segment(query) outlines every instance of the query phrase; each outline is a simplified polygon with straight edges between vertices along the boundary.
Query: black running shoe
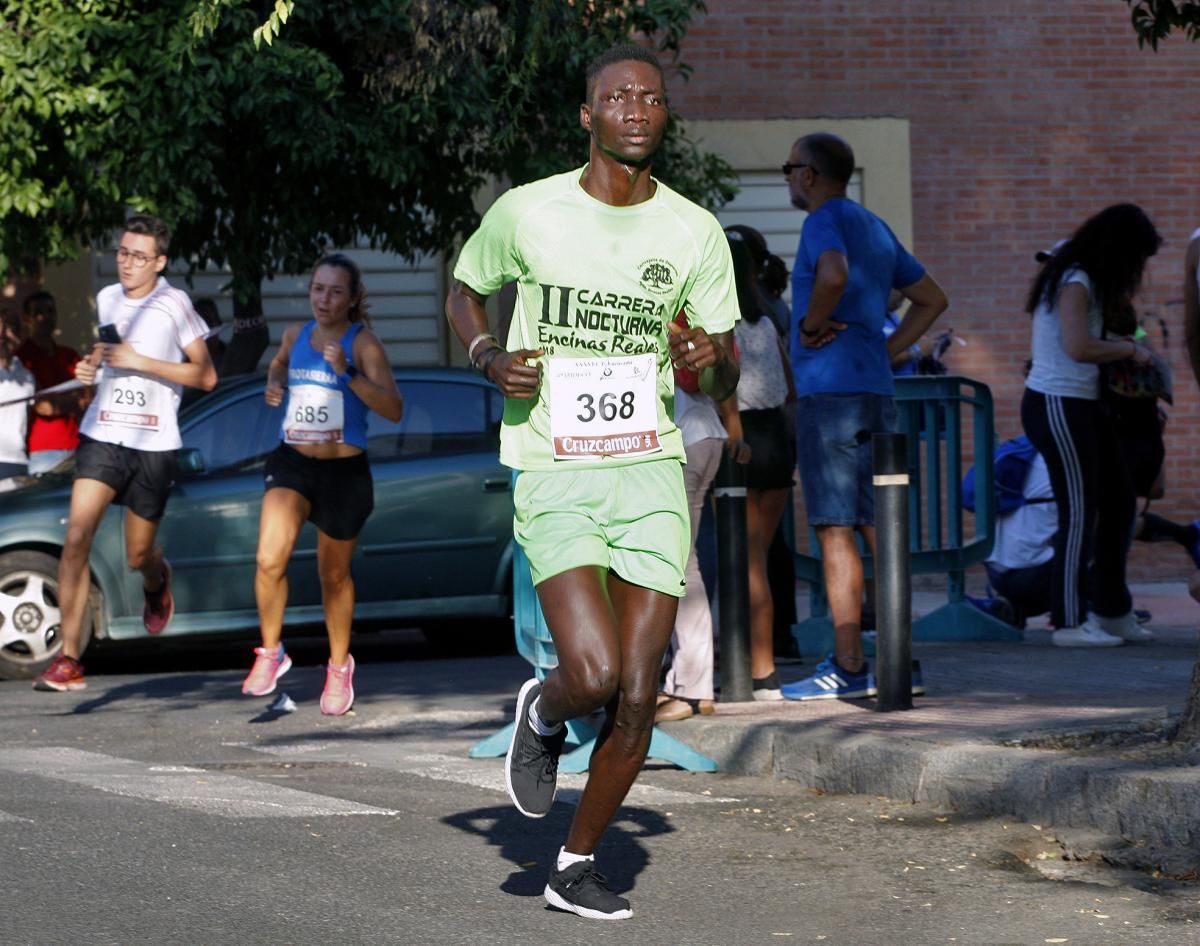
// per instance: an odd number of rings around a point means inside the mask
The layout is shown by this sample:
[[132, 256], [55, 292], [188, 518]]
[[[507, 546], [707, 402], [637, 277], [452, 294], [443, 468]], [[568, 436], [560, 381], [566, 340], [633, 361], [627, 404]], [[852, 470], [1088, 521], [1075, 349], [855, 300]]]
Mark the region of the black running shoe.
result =
[[542, 685], [535, 677], [524, 684], [517, 697], [514, 729], [506, 759], [506, 785], [509, 796], [519, 811], [528, 817], [539, 818], [548, 814], [555, 797], [559, 757], [568, 732], [563, 724], [557, 733], [544, 737], [537, 734], [529, 722], [529, 708], [541, 691]]
[[593, 919], [625, 919], [633, 916], [629, 901], [616, 895], [609, 889], [606, 879], [596, 869], [593, 861], [587, 860], [574, 863], [562, 870], [552, 869], [544, 894], [546, 901], [555, 908]]

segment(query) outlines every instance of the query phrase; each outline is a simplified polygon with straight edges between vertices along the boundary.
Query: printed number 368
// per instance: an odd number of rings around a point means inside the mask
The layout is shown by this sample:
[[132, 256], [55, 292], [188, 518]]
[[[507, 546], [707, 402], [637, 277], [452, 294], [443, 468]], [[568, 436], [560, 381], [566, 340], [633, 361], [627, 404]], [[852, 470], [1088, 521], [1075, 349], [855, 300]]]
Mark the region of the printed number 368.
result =
[[599, 416], [602, 421], [611, 421], [617, 418], [628, 419], [634, 415], [634, 391], [624, 391], [619, 396], [611, 391], [600, 395], [598, 400], [590, 394], [581, 394], [576, 398], [582, 409], [577, 418], [582, 422], [591, 422]]

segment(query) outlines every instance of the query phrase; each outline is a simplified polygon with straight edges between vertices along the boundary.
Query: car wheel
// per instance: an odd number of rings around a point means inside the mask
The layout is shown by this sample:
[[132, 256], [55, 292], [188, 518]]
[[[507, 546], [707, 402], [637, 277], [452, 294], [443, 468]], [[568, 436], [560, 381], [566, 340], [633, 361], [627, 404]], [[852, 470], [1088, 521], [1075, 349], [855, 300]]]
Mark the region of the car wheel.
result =
[[[61, 652], [62, 642], [57, 573], [59, 560], [50, 554], [34, 551], [16, 551], [0, 554], [0, 679], [29, 679], [38, 675]], [[81, 630], [81, 650], [86, 648], [91, 636], [92, 610], [90, 601]]]

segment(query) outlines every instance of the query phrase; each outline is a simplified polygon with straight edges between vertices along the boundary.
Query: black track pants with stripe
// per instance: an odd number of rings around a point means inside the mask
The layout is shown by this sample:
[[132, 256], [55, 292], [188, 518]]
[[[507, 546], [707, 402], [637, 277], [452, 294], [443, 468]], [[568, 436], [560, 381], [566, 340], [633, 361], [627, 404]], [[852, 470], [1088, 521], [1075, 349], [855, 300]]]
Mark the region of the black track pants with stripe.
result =
[[1107, 420], [1099, 401], [1043, 394], [1026, 388], [1020, 409], [1025, 433], [1045, 458], [1058, 509], [1058, 531], [1054, 540], [1053, 576], [1051, 621], [1055, 627], [1072, 627], [1084, 623], [1089, 609], [1099, 615], [1113, 617], [1129, 613], [1133, 604], [1126, 582], [1126, 564], [1136, 510], [1134, 490], [1119, 447], [1113, 424]]

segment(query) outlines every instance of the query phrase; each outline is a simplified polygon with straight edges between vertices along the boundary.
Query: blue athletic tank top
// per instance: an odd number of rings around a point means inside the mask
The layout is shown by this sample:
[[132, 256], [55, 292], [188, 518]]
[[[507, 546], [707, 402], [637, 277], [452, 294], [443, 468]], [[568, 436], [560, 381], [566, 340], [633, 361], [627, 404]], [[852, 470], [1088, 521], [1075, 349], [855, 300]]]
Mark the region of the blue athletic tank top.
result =
[[[280, 432], [281, 439], [293, 443], [343, 442], [367, 450], [367, 406], [350, 388], [348, 384], [339, 379], [321, 353], [313, 349], [310, 338], [317, 321], [312, 320], [302, 328], [289, 353], [287, 405]], [[343, 421], [341, 428], [330, 426], [328, 410], [322, 411], [322, 401], [328, 397], [319, 391], [302, 392], [303, 386], [311, 386], [341, 393]], [[348, 363], [353, 364], [352, 352], [354, 339], [363, 326], [361, 322], [352, 323], [340, 340]]]

